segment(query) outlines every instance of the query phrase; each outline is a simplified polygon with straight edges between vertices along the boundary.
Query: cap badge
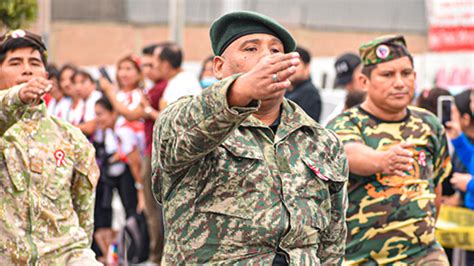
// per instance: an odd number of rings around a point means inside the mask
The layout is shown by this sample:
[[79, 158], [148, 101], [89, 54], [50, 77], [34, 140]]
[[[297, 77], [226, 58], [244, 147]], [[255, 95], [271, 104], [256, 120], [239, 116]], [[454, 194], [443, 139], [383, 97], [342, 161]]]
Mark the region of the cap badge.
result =
[[24, 30], [18, 29], [20, 30], [16, 30], [11, 33], [12, 38], [21, 38], [25, 36], [26, 34]]
[[376, 50], [376, 54], [378, 58], [382, 59], [386, 59], [389, 55], [390, 53], [390, 49], [385, 45], [379, 45]]

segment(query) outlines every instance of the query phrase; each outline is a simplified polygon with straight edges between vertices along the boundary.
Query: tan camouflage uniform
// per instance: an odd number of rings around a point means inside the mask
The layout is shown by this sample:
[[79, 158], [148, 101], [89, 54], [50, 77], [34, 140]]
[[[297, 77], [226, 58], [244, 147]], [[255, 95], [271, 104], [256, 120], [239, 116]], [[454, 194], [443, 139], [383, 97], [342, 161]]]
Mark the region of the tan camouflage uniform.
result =
[[346, 231], [345, 214], [347, 203], [346, 183], [348, 172], [347, 161], [341, 144], [333, 133], [321, 127], [294, 103], [283, 100], [281, 120], [276, 134], [259, 120], [250, 115], [258, 109], [257, 101], [252, 107], [228, 107], [226, 97], [228, 89], [237, 76], [232, 76], [215, 84], [198, 96], [183, 98], [167, 108], [161, 115], [155, 126], [155, 139], [153, 155], [154, 189], [156, 198], [164, 204], [165, 234], [166, 239], [163, 264], [204, 264], [271, 265], [278, 248], [284, 251], [290, 265], [335, 265], [341, 262], [344, 252]]
[[80, 131], [64, 121], [46, 114], [46, 108], [43, 103], [34, 107], [22, 104], [19, 98], [20, 85], [0, 92], [0, 261], [0, 265], [96, 265], [95, 256], [90, 248], [93, 226], [94, 189], [99, 175], [95, 160], [95, 151]]

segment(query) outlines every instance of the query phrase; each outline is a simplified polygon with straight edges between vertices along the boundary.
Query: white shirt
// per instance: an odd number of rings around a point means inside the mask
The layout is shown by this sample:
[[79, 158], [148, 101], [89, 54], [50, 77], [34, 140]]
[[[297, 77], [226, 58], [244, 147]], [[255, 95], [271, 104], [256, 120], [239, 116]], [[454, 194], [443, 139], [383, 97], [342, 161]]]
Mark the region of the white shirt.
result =
[[142, 93], [140, 89], [134, 89], [134, 90], [126, 92], [119, 90], [116, 95], [118, 101], [123, 104], [127, 106], [129, 110], [133, 110], [139, 106], [141, 101]]
[[194, 74], [187, 72], [180, 72], [171, 79], [168, 82], [163, 95], [163, 99], [168, 105], [180, 98], [180, 97], [190, 95], [197, 95], [201, 93], [202, 89], [198, 80]]
[[85, 103], [81, 98], [75, 107], [72, 106], [72, 101], [70, 107], [70, 108], [66, 115], [65, 120], [72, 124], [73, 125], [78, 125], [84, 122], [85, 113], [86, 109]]
[[57, 100], [53, 98], [50, 102], [47, 110], [50, 115], [53, 115], [63, 119], [65, 119], [71, 107], [71, 99], [68, 97], [62, 97], [59, 101], [55, 101]]
[[[113, 130], [111, 129], [106, 129], [105, 132], [102, 130], [97, 130], [95, 134], [94, 139], [98, 142], [103, 142], [105, 147], [106, 154], [112, 154], [119, 153], [120, 157], [125, 157], [137, 148], [141, 148], [141, 143], [143, 143], [143, 139], [140, 138], [142, 134], [137, 133], [133, 127], [129, 126], [127, 121], [123, 117], [119, 117], [116, 122]], [[126, 163], [121, 160], [109, 165], [108, 175], [114, 177], [121, 175], [125, 171], [126, 167]]]
[[95, 103], [102, 97], [102, 93], [96, 90], [92, 92], [86, 100], [85, 98], [85, 110], [84, 121], [82, 122], [88, 122], [94, 120], [96, 116], [95, 111]]

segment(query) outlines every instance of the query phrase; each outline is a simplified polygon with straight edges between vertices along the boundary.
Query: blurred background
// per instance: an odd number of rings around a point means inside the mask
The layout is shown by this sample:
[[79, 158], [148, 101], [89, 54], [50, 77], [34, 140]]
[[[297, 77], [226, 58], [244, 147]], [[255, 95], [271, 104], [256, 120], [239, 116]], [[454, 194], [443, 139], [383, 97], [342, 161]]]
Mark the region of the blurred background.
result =
[[[172, 39], [183, 46], [186, 69], [198, 73], [202, 60], [212, 53], [209, 38], [209, 27], [213, 20], [225, 13], [235, 10], [249, 10], [261, 12], [274, 18], [289, 28], [299, 44], [309, 50], [313, 57], [311, 64], [313, 81], [317, 87], [322, 88], [322, 95], [327, 94], [338, 100], [344, 94], [324, 89], [331, 88], [335, 76], [334, 63], [336, 56], [349, 51], [357, 53], [360, 44], [380, 35], [391, 34], [404, 34], [410, 50], [415, 56], [418, 92], [423, 88], [436, 86], [447, 88], [454, 94], [474, 85], [474, 0], [280, 0], [37, 0], [1, 0], [0, 8], [3, 25], [2, 30], [23, 26], [42, 34], [49, 48], [49, 60], [59, 65], [67, 63], [90, 67], [93, 73], [97, 65], [113, 65], [119, 57], [132, 52], [138, 54], [145, 45]], [[15, 9], [12, 15], [2, 9]], [[16, 23], [5, 23], [10, 18]]]

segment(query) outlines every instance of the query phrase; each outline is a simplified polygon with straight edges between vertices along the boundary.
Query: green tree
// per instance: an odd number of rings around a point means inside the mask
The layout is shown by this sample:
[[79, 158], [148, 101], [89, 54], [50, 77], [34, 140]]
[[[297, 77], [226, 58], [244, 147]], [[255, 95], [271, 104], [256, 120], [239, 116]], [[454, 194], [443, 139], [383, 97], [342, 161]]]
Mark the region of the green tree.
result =
[[8, 29], [15, 29], [27, 26], [28, 23], [36, 20], [38, 9], [37, 0], [0, 0], [0, 28], [5, 27]]

